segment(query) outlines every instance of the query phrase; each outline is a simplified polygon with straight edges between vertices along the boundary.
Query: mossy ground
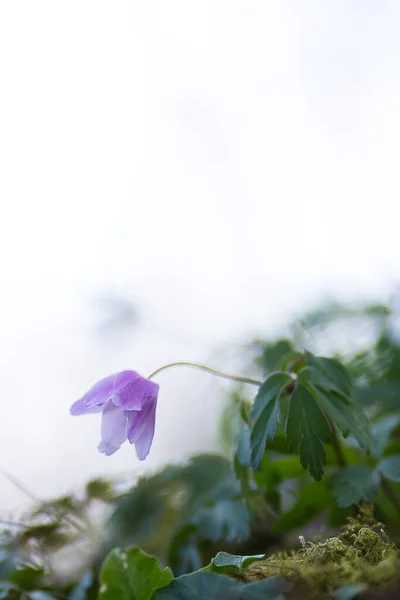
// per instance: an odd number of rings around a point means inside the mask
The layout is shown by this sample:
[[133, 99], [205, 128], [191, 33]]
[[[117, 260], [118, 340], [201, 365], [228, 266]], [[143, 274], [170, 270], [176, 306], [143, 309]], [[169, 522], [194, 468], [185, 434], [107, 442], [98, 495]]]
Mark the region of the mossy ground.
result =
[[374, 589], [378, 590], [389, 589], [395, 585], [398, 580], [400, 568], [400, 550], [387, 536], [381, 523], [377, 522], [373, 516], [373, 507], [369, 505], [359, 506], [359, 515], [355, 518], [350, 518], [342, 533], [336, 537], [329, 538], [323, 541], [309, 542], [300, 536], [301, 548], [297, 551], [274, 555], [263, 561], [252, 563], [242, 574], [243, 580], [250, 582], [275, 575], [279, 575], [296, 584], [304, 585], [318, 598], [331, 597], [332, 592], [346, 585], [353, 585], [360, 589]]

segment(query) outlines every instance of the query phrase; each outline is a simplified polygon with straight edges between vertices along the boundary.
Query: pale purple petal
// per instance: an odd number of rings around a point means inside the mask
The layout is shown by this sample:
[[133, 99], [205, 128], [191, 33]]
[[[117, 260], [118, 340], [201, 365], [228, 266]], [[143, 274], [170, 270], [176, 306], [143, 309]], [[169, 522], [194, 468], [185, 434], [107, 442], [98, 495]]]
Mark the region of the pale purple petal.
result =
[[141, 410], [147, 400], [153, 398], [157, 398], [159, 385], [154, 382], [143, 377], [136, 372], [131, 370], [127, 370], [119, 373], [115, 376], [113, 390], [113, 401], [116, 406], [120, 406], [127, 410], [133, 410], [137, 411]]
[[102, 412], [104, 409], [104, 405], [99, 406], [95, 406], [88, 408], [85, 405], [83, 399], [79, 399], [73, 403], [70, 409], [70, 414], [74, 416], [79, 416], [84, 414], [88, 414]]
[[128, 418], [128, 439], [131, 444], [135, 444], [138, 457], [140, 460], [144, 460], [148, 455], [153, 440], [155, 427], [155, 418], [157, 399], [155, 398], [151, 398], [146, 403], [141, 411], [125, 411]]
[[104, 409], [102, 417], [101, 431], [102, 439], [99, 445], [99, 450], [108, 455], [118, 450], [123, 442], [127, 439], [127, 422], [128, 420], [121, 408], [117, 407], [111, 402]]
[[113, 384], [115, 377], [115, 373], [99, 381], [92, 386], [81, 399], [75, 402], [70, 409], [71, 414], [76, 415], [81, 415], [87, 413], [100, 412], [111, 398], [113, 391]]

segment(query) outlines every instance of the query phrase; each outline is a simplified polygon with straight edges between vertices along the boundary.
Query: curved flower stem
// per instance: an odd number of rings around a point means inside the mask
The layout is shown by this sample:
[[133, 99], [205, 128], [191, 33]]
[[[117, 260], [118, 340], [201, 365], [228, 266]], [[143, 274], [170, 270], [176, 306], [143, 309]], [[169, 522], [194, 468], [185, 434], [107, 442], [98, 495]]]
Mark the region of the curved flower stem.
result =
[[262, 385], [262, 382], [257, 380], [241, 376], [232, 375], [210, 367], [203, 365], [197, 363], [184, 361], [170, 363], [159, 368], [153, 372], [148, 376], [148, 379], [152, 379], [155, 375], [166, 369], [177, 366], [185, 366], [195, 368], [200, 370], [205, 371], [219, 377], [252, 385], [258, 386], [258, 387]]

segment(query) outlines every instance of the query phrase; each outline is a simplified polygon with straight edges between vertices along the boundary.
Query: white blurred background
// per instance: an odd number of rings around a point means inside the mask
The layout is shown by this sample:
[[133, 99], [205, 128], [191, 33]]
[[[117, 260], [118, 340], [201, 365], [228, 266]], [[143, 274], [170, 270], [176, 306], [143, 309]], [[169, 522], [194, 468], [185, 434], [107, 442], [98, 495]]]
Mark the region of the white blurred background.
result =
[[[108, 459], [97, 452], [99, 416], [70, 418], [68, 406], [99, 378], [120, 369], [134, 368], [145, 375], [167, 361], [196, 360], [231, 370], [242, 368], [236, 345], [253, 334], [268, 333], [322, 297], [366, 298], [388, 295], [398, 281], [399, 263], [400, 3], [386, 0], [240, 0], [68, 0], [1, 0], [0, 5], [0, 261], [0, 373], [1, 395], [0, 467], [24, 482], [37, 496], [48, 497], [78, 487], [90, 476], [156, 468], [168, 460], [181, 460], [196, 450], [217, 448], [215, 407], [221, 404], [221, 383], [195, 371], [170, 370], [158, 377], [161, 387], [156, 435], [150, 459], [140, 464], [129, 444]], [[0, 478], [0, 511], [18, 511], [28, 500], [5, 478]]]

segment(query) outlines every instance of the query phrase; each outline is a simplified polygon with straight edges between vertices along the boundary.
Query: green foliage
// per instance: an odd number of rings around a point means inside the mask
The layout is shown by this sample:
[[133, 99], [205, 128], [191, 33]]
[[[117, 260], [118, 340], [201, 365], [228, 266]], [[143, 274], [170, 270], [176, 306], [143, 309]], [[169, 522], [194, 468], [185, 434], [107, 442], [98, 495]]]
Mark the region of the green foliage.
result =
[[[400, 540], [400, 347], [391, 331], [391, 310], [383, 306], [343, 307], [335, 303], [289, 325], [281, 339], [257, 341], [247, 346], [253, 368], [262, 374], [257, 394], [250, 395], [255, 388], [244, 384], [232, 387], [232, 394], [222, 417], [219, 434], [224, 455], [200, 454], [179, 465], [168, 465], [153, 476], [137, 478], [127, 490], [126, 482], [95, 478], [88, 482], [80, 496], [71, 494], [37, 504], [24, 517], [24, 521], [4, 528], [0, 548], [0, 598], [23, 600], [93, 600], [122, 599], [181, 600], [203, 598], [234, 600], [289, 599], [302, 597], [296, 590], [311, 590], [317, 598], [352, 599], [364, 588], [386, 589], [400, 571], [397, 546], [388, 538], [374, 516], [385, 524], [393, 540]], [[82, 565], [68, 580], [53, 567], [67, 555], [81, 551]], [[349, 521], [342, 533], [305, 542], [306, 528], [311, 531], [310, 538], [324, 526], [339, 527], [358, 510], [362, 515]], [[100, 504], [106, 516], [101, 529], [92, 519]], [[366, 343], [358, 342], [358, 333], [365, 325], [370, 333]], [[301, 534], [301, 549], [289, 550]]]
[[173, 577], [171, 570], [168, 568], [162, 569], [156, 558], [148, 555], [139, 548], [135, 547], [131, 547], [123, 551], [115, 548], [108, 556], [103, 565], [100, 576], [100, 583], [99, 600], [151, 600], [155, 591], [166, 586], [172, 581]]
[[300, 451], [300, 462], [305, 469], [309, 468], [310, 473], [316, 481], [320, 481], [324, 472], [323, 465], [326, 465], [326, 455], [323, 446], [323, 442], [328, 442], [331, 438], [331, 432], [329, 423], [320, 409], [315, 398], [307, 388], [299, 383], [292, 394], [289, 413], [286, 430], [287, 438], [289, 445], [292, 449]]
[[212, 572], [199, 571], [199, 572], [184, 576], [175, 580], [167, 587], [156, 592], [153, 600], [206, 600], [249, 600], [284, 600], [283, 592], [287, 591], [291, 587], [280, 577], [270, 577], [254, 583], [246, 584], [224, 575], [218, 575]]
[[380, 473], [388, 479], [395, 482], [400, 482], [400, 453], [395, 455], [389, 456], [381, 461], [378, 466]]
[[204, 569], [205, 570], [213, 571], [218, 573], [227, 574], [236, 574], [250, 565], [251, 563], [265, 558], [264, 554], [249, 556], [244, 556], [232, 555], [226, 552], [219, 552], [212, 560], [209, 566]]
[[265, 450], [266, 442], [274, 440], [278, 422], [278, 403], [282, 393], [292, 381], [291, 376], [285, 373], [275, 373], [268, 378], [261, 386], [255, 400], [249, 416], [254, 422], [250, 435], [251, 447], [251, 465], [254, 470], [258, 468]]
[[349, 465], [335, 473], [330, 482], [336, 499], [340, 507], [347, 507], [359, 503], [362, 499], [367, 502], [371, 502], [375, 500], [379, 489], [380, 481], [379, 475], [377, 471], [366, 465]]
[[387, 536], [382, 527], [373, 517], [371, 506], [363, 506], [357, 518], [350, 518], [341, 535], [317, 542], [308, 542], [301, 536], [301, 548], [296, 552], [275, 554], [262, 561], [252, 563], [245, 572], [246, 580], [250, 581], [262, 573], [267, 577], [274, 575], [280, 575], [295, 584], [306, 584], [310, 597], [321, 598], [331, 597], [346, 585], [375, 587], [384, 589], [394, 584], [397, 579], [399, 563], [399, 549]]

